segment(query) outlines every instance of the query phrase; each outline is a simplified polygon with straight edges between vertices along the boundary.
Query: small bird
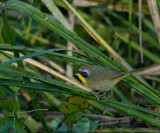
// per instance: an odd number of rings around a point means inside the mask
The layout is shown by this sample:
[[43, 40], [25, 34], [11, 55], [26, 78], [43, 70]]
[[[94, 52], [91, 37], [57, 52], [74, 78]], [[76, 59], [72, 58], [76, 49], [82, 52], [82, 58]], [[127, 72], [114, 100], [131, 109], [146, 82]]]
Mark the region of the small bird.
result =
[[135, 72], [139, 71], [139, 69], [135, 70], [133, 70], [125, 72], [112, 68], [105, 67], [101, 66], [96, 66], [88, 65], [86, 66], [82, 66], [75, 75], [79, 76], [78, 77], [82, 82], [82, 83], [90, 89], [94, 91], [104, 92], [108, 91], [121, 80], [125, 77]]

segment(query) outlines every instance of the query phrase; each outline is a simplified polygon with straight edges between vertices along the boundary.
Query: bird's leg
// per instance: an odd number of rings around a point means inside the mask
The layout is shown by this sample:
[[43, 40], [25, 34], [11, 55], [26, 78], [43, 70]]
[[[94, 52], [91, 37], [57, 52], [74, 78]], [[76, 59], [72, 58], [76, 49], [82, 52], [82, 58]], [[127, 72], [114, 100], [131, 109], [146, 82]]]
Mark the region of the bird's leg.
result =
[[99, 101], [99, 97], [96, 95], [98, 94], [93, 91], [91, 91], [92, 95], [94, 95], [97, 99], [97, 101]]
[[106, 91], [101, 95], [105, 96], [106, 95]]
[[101, 91], [97, 93], [99, 93], [104, 92], [99, 96], [102, 97], [104, 99], [108, 99], [104, 96], [106, 95], [106, 91]]
[[[97, 92], [95, 93], [97, 94], [99, 94], [105, 91], [99, 91]], [[106, 94], [101, 94], [104, 95]], [[101, 96], [101, 95], [100, 94], [100, 96]]]
[[[103, 99], [107, 99], [105, 97], [106, 91], [99, 91], [97, 92], [91, 91], [92, 95], [94, 95], [97, 99], [98, 102], [99, 100], [99, 99], [98, 95], [103, 98]], [[102, 92], [105, 92], [103, 94], [101, 95], [99, 95], [99, 93], [103, 93]]]
[[[94, 94], [99, 95], [99, 97], [104, 98], [102, 99], [107, 99], [106, 96], [107, 91], [99, 91]], [[101, 93], [103, 94], [100, 94]]]
[[[97, 98], [97, 101], [99, 101], [99, 97], [102, 97], [103, 99], [108, 99], [105, 96], [106, 95], [106, 91], [98, 91], [98, 92], [91, 91], [92, 95], [94, 95]], [[100, 95], [98, 95], [103, 92], [103, 94]], [[98, 96], [100, 96], [98, 97]]]

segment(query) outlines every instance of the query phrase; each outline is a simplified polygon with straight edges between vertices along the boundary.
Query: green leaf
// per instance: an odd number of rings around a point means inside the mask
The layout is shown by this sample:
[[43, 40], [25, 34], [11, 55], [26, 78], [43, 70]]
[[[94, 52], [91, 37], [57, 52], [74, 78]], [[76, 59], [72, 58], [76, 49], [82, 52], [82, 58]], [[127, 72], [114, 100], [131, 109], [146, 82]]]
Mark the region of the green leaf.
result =
[[43, 83], [38, 83], [26, 81], [11, 80], [5, 79], [1, 79], [0, 77], [0, 82], [1, 86], [2, 84], [6, 86], [9, 86], [7, 85], [11, 86], [15, 86], [25, 88], [30, 88], [30, 89], [32, 88], [43, 91], [54, 92], [67, 93], [67, 91], [61, 90], [60, 90], [58, 86], [51, 85]]
[[14, 129], [14, 133], [24, 133], [24, 122], [20, 119], [15, 119], [16, 125], [15, 123]]
[[13, 113], [14, 114], [19, 110], [20, 106], [19, 102], [18, 102], [14, 100], [0, 100], [0, 108], [3, 109], [7, 110], [8, 111]]
[[1, 118], [0, 119], [0, 127], [1, 127], [7, 123], [10, 122], [14, 121], [14, 117], [9, 117], [11, 118], [5, 117]]
[[35, 133], [38, 132], [39, 128], [38, 124], [33, 118], [29, 116], [30, 117], [26, 117], [28, 118], [24, 121], [25, 124], [29, 129], [31, 133]]
[[[57, 119], [52, 120], [50, 123], [52, 130], [55, 131], [61, 122], [62, 122], [60, 118], [55, 118]], [[60, 132], [65, 133], [66, 132], [67, 133], [68, 131], [68, 127], [64, 121], [60, 127], [59, 127], [57, 132]]]
[[60, 104], [59, 107], [60, 111], [65, 115], [67, 115], [77, 112], [81, 111], [80, 110], [78, 107], [78, 106], [65, 102], [64, 102]]
[[4, 100], [5, 99], [7, 98], [7, 94], [6, 93], [3, 89], [1, 85], [0, 88], [0, 95], [2, 95]]
[[93, 132], [98, 126], [98, 121], [94, 121], [91, 125], [90, 132]]
[[86, 118], [84, 118], [80, 119], [77, 123], [77, 127], [78, 126], [83, 129], [83, 130], [85, 133], [90, 132], [90, 127], [91, 129], [90, 124], [90, 120]]
[[3, 133], [7, 133], [9, 129], [13, 127], [15, 125], [15, 121], [10, 121], [12, 122], [9, 122], [4, 125], [0, 127], [0, 132]]
[[78, 106], [79, 109], [84, 110], [82, 109], [86, 109], [90, 106], [89, 105], [88, 101], [84, 98], [77, 96], [72, 96], [71, 98], [70, 96], [67, 102], [70, 104], [72, 104]]
[[78, 121], [82, 116], [82, 112], [75, 112], [69, 115], [65, 116], [65, 119], [66, 123], [71, 124], [72, 124]]
[[[74, 121], [71, 119], [73, 114], [73, 120], [74, 118], [74, 114], [76, 118], [76, 113], [78, 113], [78, 115], [79, 115], [78, 111], [79, 113], [80, 111], [89, 107], [89, 104], [87, 100], [81, 97], [77, 96], [72, 96], [70, 97], [69, 97], [68, 101], [60, 104], [59, 107], [60, 111], [64, 114], [68, 122], [69, 121]], [[77, 120], [79, 117], [79, 116], [77, 116]]]

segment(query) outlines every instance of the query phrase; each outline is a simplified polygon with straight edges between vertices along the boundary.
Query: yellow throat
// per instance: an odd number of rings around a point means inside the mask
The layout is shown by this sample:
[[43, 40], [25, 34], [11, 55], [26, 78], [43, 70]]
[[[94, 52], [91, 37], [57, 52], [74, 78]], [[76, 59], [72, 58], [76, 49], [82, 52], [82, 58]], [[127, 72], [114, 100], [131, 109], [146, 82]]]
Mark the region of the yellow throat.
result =
[[81, 80], [84, 85], [87, 85], [86, 79], [80, 74], [77, 75], [80, 80]]

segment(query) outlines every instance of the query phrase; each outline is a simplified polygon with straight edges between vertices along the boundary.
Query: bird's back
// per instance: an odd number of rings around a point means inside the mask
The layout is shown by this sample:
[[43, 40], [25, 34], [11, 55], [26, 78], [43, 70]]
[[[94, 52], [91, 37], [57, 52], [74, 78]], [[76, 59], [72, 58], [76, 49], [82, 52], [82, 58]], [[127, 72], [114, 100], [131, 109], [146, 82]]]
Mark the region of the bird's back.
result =
[[116, 81], [114, 80], [116, 77], [120, 77], [124, 73], [116, 69], [112, 68], [103, 67], [99, 66], [93, 66], [98, 68], [94, 69], [96, 68], [92, 68], [96, 71], [92, 71], [91, 75], [90, 76], [87, 80], [87, 86], [92, 89], [95, 90], [107, 91], [113, 87], [116, 83]]

